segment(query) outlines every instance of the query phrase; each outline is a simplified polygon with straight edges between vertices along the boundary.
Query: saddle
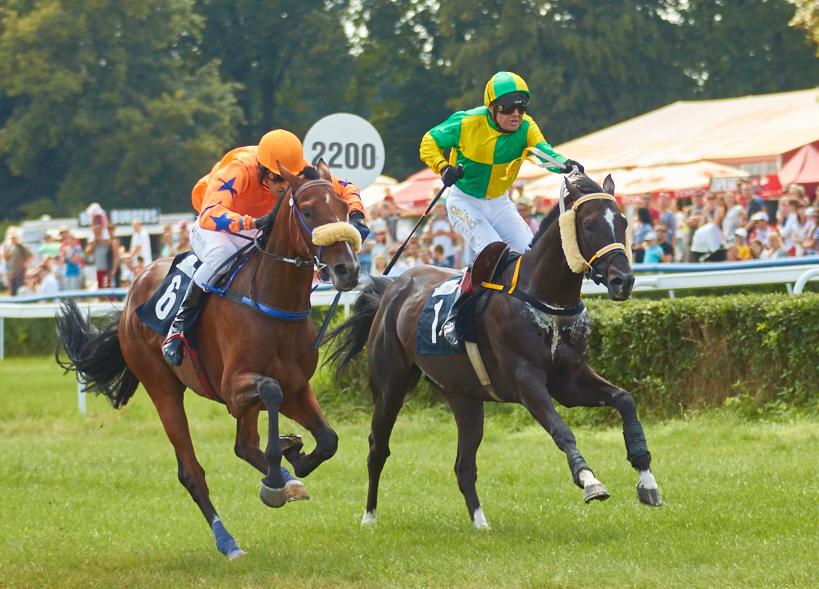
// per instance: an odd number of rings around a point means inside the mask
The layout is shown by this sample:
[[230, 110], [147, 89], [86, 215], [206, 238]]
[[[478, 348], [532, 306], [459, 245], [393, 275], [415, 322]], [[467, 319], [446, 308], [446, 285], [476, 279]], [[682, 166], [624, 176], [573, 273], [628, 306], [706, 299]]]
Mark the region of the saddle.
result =
[[456, 323], [456, 331], [465, 341], [472, 342], [476, 341], [475, 319], [485, 310], [489, 298], [482, 296], [487, 294], [487, 289], [502, 290], [503, 287], [492, 282], [498, 273], [503, 271], [513, 257], [510, 246], [503, 242], [493, 242], [483, 249], [465, 274], [461, 284], [461, 294], [455, 304], [457, 308]]

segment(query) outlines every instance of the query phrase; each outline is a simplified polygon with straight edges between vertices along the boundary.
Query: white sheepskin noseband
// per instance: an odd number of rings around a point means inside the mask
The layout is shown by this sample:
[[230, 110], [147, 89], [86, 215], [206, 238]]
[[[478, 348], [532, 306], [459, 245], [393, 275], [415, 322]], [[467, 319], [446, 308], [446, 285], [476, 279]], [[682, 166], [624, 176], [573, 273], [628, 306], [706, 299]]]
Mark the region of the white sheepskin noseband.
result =
[[[573, 208], [561, 213], [558, 220], [560, 232], [562, 248], [569, 268], [575, 273], [582, 273], [588, 268], [588, 263], [582, 255], [579, 248], [576, 231], [576, 210]], [[633, 265], [632, 244], [632, 239], [629, 227], [627, 225], [625, 233], [625, 253], [630, 265]]]
[[347, 222], [335, 222], [322, 225], [317, 227], [312, 230], [312, 241], [314, 245], [321, 246], [328, 246], [342, 241], [350, 244], [354, 252], [359, 252], [362, 243], [361, 236], [357, 229]]

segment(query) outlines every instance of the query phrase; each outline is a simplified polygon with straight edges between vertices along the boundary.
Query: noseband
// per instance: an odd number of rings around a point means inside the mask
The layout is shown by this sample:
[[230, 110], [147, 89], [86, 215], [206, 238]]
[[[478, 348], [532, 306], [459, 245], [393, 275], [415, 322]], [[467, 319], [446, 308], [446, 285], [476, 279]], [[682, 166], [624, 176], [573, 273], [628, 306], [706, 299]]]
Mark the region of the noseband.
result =
[[[609, 200], [616, 203], [616, 198], [606, 193], [595, 193], [582, 196], [573, 203], [571, 209], [566, 210], [562, 191], [561, 190], [560, 205], [561, 213], [559, 219], [559, 224], [564, 255], [571, 270], [577, 274], [587, 272], [595, 283], [599, 284], [604, 281], [604, 276], [596, 267], [602, 258], [613, 252], [622, 252], [631, 264], [631, 251], [627, 245], [616, 241], [605, 246], [596, 251], [589, 260], [585, 259], [580, 251], [577, 235], [577, 212], [580, 206], [592, 200]], [[628, 243], [628, 231], [626, 239]]]

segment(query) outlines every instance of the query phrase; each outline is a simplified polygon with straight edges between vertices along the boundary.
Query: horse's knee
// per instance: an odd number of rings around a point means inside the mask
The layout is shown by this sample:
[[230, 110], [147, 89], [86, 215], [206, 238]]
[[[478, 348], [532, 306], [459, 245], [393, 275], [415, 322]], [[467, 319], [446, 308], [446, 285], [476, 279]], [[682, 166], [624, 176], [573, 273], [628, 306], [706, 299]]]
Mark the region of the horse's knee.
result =
[[636, 403], [632, 395], [627, 391], [623, 389], [619, 389], [612, 397], [611, 404], [625, 418], [633, 416], [635, 419], [637, 414]]
[[283, 394], [279, 385], [278, 382], [271, 378], [263, 378], [258, 385], [258, 391], [260, 399], [265, 406], [268, 412], [278, 412], [283, 399]]
[[330, 428], [327, 428], [316, 435], [316, 452], [322, 460], [326, 460], [332, 457], [336, 453], [338, 446], [338, 436], [335, 431]]

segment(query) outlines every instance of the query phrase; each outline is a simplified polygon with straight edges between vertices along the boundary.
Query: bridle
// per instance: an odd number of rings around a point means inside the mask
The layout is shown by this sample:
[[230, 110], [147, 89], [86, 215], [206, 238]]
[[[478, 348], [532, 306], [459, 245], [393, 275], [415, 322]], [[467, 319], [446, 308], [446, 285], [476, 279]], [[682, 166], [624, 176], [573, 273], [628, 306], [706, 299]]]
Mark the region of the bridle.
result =
[[[298, 205], [298, 199], [307, 189], [318, 186], [325, 186], [332, 190], [332, 183], [324, 179], [309, 180], [298, 187], [295, 191], [291, 188], [281, 194], [274, 209], [271, 213], [272, 217], [270, 224], [271, 232], [274, 225], [281, 205], [288, 192], [290, 193], [288, 200], [291, 218], [294, 210], [302, 228], [299, 232], [301, 243], [310, 255], [314, 250], [306, 241], [304, 231], [312, 239], [314, 229], [308, 224]], [[326, 269], [327, 265], [320, 260], [323, 246], [319, 246], [318, 252], [311, 257], [298, 256], [293, 258], [279, 255], [265, 250], [260, 241], [261, 235], [257, 235], [253, 240], [255, 248], [260, 254], [277, 261], [294, 265], [300, 268], [311, 268], [320, 274]]]
[[[577, 212], [582, 205], [593, 200], [607, 200], [616, 203], [616, 199], [610, 194], [600, 192], [584, 195], [576, 199], [569, 210], [566, 209], [565, 198], [565, 184], [561, 188], [559, 204], [560, 208], [560, 220], [561, 238], [568, 263], [572, 271], [576, 273], [584, 273], [597, 284], [605, 283], [606, 277], [604, 273], [600, 271], [599, 266], [600, 261], [609, 254], [620, 252], [630, 261], [630, 251], [626, 244], [615, 241], [600, 248], [587, 260], [583, 257], [579, 247], [580, 216]], [[574, 227], [574, 236], [566, 235], [569, 223]]]

